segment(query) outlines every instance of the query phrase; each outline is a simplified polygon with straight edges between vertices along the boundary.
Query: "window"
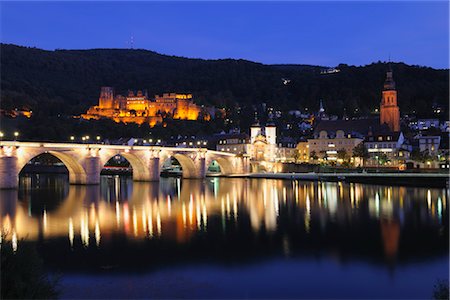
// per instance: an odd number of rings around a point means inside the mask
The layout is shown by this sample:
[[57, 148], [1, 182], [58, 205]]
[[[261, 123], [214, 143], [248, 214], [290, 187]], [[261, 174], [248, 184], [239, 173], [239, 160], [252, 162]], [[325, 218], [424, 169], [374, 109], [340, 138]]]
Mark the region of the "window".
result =
[[378, 139], [378, 141], [382, 141], [383, 140], [382, 136], [379, 136]]

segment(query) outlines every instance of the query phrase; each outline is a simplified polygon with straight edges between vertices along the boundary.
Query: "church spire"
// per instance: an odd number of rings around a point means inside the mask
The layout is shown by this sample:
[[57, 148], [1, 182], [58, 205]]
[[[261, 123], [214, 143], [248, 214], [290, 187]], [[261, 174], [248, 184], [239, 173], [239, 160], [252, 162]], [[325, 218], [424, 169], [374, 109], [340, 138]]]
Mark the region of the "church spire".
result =
[[384, 90], [395, 90], [395, 82], [393, 79], [393, 73], [390, 62], [388, 65], [388, 70], [386, 74], [386, 79], [384, 85]]

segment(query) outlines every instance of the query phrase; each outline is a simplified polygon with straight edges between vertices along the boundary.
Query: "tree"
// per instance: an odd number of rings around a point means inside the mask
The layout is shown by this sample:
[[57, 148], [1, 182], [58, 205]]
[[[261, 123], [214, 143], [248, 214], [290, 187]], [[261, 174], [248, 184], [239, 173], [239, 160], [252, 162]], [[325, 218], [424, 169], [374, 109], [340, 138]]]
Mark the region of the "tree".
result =
[[341, 149], [337, 151], [337, 157], [338, 159], [342, 159], [344, 161], [348, 159], [348, 157], [347, 153], [345, 149]]
[[380, 165], [384, 165], [390, 161], [388, 157], [385, 153], [380, 153], [382, 154], [379, 154], [378, 158], [378, 162]]
[[353, 148], [352, 154], [354, 158], [359, 158], [361, 161], [360, 165], [363, 165], [364, 163], [364, 159], [368, 159], [369, 158], [369, 154], [363, 142], [360, 142], [357, 146]]
[[428, 161], [433, 161], [438, 157], [432, 156], [430, 155], [428, 151], [429, 150], [420, 151], [420, 149], [416, 148], [411, 152], [411, 159], [415, 161], [424, 163]]
[[2, 236], [1, 261], [1, 299], [45, 299], [56, 298], [58, 294], [57, 287], [57, 279], [50, 279], [45, 272], [42, 261], [33, 245], [23, 240], [18, 241], [16, 249], [14, 249], [11, 240], [5, 240], [5, 235]]
[[299, 150], [295, 150], [294, 156], [293, 156], [295, 163], [299, 163], [298, 162], [301, 158], [301, 154]]

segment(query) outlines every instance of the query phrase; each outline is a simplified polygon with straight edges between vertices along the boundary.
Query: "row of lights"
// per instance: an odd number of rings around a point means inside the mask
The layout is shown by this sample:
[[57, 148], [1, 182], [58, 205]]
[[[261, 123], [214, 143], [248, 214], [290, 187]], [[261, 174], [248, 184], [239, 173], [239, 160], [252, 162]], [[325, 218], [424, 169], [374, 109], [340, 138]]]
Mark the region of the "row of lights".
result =
[[[83, 142], [86, 141], [90, 140], [90, 136], [88, 135], [81, 137], [81, 139]], [[75, 141], [76, 137], [74, 136], [70, 136], [70, 141]], [[96, 140], [99, 141], [101, 140], [101, 137], [100, 136], [96, 136]]]
[[[188, 142], [190, 143], [184, 142], [182, 143], [176, 143], [176, 146], [181, 145], [186, 145], [193, 146], [194, 144], [194, 142]], [[200, 144], [207, 145], [207, 142], [206, 141], [200, 142], [202, 141], [197, 141], [196, 144], [198, 146], [202, 145]]]
[[[17, 139], [18, 135], [19, 137], [19, 132], [17, 131], [15, 131], [14, 134], [13, 133], [15, 139]], [[0, 139], [4, 139], [2, 138], [6, 135], [4, 133], [0, 131]]]

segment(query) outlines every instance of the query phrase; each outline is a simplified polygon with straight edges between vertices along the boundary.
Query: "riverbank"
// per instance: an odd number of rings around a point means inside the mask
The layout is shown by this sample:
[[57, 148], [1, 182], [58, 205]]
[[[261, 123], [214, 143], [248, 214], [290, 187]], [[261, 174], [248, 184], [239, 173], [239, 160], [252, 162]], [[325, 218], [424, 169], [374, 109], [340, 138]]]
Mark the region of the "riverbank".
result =
[[334, 182], [341, 181], [351, 183], [380, 184], [383, 185], [399, 185], [410, 186], [433, 187], [445, 188], [449, 186], [449, 174], [443, 173], [247, 173], [249, 174], [230, 175], [227, 177], [240, 178], [254, 178], [277, 179], [311, 181], [327, 181]]
[[[210, 177], [254, 178], [277, 179], [291, 180], [314, 181], [334, 182], [341, 181], [351, 183], [360, 183], [371, 184], [431, 187], [444, 188], [449, 187], [449, 173], [444, 173], [392, 172], [338, 172], [334, 173], [326, 172], [301, 172], [297, 173], [253, 173], [226, 175], [225, 176], [218, 173], [211, 173], [206, 175]], [[68, 172], [64, 166], [34, 166], [25, 166], [23, 173], [31, 174], [38, 173], [47, 174], [52, 173], [63, 174]], [[132, 175], [132, 168], [106, 168], [102, 170], [102, 175]], [[162, 173], [162, 177], [181, 176], [181, 174], [174, 174]]]

